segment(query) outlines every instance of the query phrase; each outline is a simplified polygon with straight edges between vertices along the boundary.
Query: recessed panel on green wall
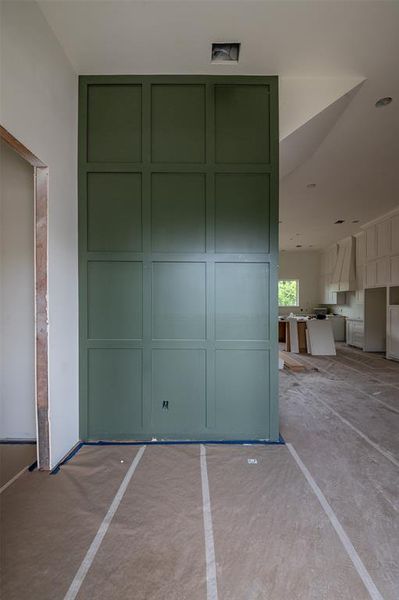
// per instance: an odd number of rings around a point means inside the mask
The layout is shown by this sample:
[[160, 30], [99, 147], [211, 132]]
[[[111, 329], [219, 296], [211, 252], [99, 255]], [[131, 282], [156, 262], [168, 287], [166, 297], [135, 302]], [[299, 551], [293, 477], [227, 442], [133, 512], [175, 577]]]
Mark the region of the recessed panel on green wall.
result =
[[269, 265], [262, 263], [218, 263], [215, 270], [216, 278], [216, 305], [215, 312], [216, 340], [268, 340], [269, 336], [268, 322], [269, 318]]
[[211, 76], [120, 76], [89, 76], [80, 78], [79, 183], [81, 435], [83, 439], [153, 439], [278, 439], [278, 345], [277, 336], [278, 192], [278, 118], [277, 77]]
[[88, 367], [88, 437], [92, 439], [122, 439], [133, 432], [139, 432], [142, 428], [142, 351], [138, 349], [109, 349], [97, 348], [89, 350]]
[[205, 159], [205, 85], [163, 85], [152, 85], [151, 129], [152, 133], [151, 139], [152, 157], [152, 162], [179, 163], [203, 163]]
[[173, 339], [188, 340], [205, 338], [206, 312], [206, 276], [204, 263], [180, 262], [155, 262], [153, 266], [153, 296], [152, 300], [153, 334], [154, 339]]
[[269, 229], [270, 225], [270, 208], [269, 175], [254, 173], [218, 173], [215, 180], [215, 196], [216, 208], [215, 221], [216, 251], [226, 253], [268, 253], [270, 241]]
[[152, 178], [152, 201], [151, 205], [152, 221], [152, 248], [153, 252], [193, 253], [205, 251], [205, 242], [206, 236], [205, 223], [206, 213], [205, 176], [201, 173], [153, 173]]
[[216, 351], [216, 396], [218, 400], [216, 404], [216, 429], [222, 431], [226, 429], [241, 436], [257, 437], [262, 438], [265, 434], [265, 425], [269, 420], [269, 404], [264, 400], [270, 396], [270, 381], [268, 351], [264, 350], [227, 350], [221, 349]]
[[114, 163], [133, 162], [140, 162], [141, 158], [142, 120], [141, 122], [142, 90], [142, 85], [89, 85], [88, 92], [87, 157], [88, 162], [110, 162]]
[[87, 217], [88, 225], [88, 250], [92, 252], [126, 252], [133, 251], [140, 252], [142, 248], [142, 216], [141, 173], [89, 173], [87, 185], [88, 211]]
[[183, 350], [169, 349], [154, 349], [152, 356], [152, 426], [154, 430], [164, 434], [174, 435], [181, 430], [194, 434], [204, 430], [206, 409], [205, 399], [206, 381], [206, 354], [204, 350], [198, 349]]
[[226, 85], [215, 85], [215, 129], [216, 163], [268, 163], [270, 159], [270, 119], [269, 86], [265, 85], [230, 84]]
[[142, 296], [143, 292], [142, 279], [142, 264], [138, 262], [92, 261], [88, 263], [88, 296], [89, 300], [88, 315], [88, 338], [93, 339], [142, 339]]

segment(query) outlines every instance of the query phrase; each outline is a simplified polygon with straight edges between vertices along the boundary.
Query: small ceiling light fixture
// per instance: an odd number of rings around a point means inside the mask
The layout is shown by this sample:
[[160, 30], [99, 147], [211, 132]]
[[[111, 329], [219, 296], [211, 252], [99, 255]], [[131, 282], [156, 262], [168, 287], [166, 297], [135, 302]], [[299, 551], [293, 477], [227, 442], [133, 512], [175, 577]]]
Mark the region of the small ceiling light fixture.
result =
[[392, 102], [393, 98], [388, 96], [386, 97], [381, 98], [375, 103], [375, 107], [377, 108], [384, 107], [388, 105]]
[[310, 189], [313, 188], [317, 187], [316, 186], [316, 183], [308, 183], [306, 187]]
[[239, 59], [240, 47], [240, 43], [234, 42], [228, 43], [212, 43], [211, 60], [212, 63], [218, 63], [229, 62], [238, 63]]
[[355, 224], [360, 222], [360, 220], [359, 219], [356, 219], [352, 220], [352, 224], [353, 222]]

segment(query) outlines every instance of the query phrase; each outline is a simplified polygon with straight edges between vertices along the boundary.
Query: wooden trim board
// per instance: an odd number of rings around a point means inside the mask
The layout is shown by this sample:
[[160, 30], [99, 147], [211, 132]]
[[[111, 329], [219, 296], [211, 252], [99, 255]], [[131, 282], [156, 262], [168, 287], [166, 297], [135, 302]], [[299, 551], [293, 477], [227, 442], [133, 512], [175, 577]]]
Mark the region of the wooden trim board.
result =
[[38, 437], [37, 441], [38, 463], [39, 468], [43, 470], [50, 470], [49, 414], [48, 389], [48, 257], [48, 210], [49, 190], [48, 186], [49, 170], [46, 164], [42, 161], [0, 124], [0, 138], [34, 168], [35, 236], [35, 263], [34, 284], [35, 306], [35, 332], [36, 336], [35, 353], [35, 388]]
[[306, 371], [307, 369], [305, 365], [304, 365], [296, 359], [288, 352], [280, 351], [279, 354], [280, 359], [283, 360], [284, 364], [285, 367], [295, 372], [299, 372]]

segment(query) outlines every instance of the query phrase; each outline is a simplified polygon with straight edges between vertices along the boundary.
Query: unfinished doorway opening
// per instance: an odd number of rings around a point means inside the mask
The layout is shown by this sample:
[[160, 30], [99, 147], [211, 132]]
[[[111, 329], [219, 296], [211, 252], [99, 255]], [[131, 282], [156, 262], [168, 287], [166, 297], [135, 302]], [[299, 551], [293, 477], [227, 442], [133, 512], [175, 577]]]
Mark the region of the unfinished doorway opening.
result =
[[[29, 350], [26, 351], [26, 368], [24, 373], [24, 363], [20, 363], [20, 370], [16, 367], [12, 376], [25, 379], [26, 386], [32, 385], [36, 412], [35, 424], [37, 444], [37, 458], [39, 468], [46, 470], [50, 468], [49, 445], [48, 375], [48, 314], [47, 295], [48, 291], [47, 278], [48, 253], [47, 234], [48, 184], [48, 166], [0, 125], [0, 140], [7, 153], [10, 148], [29, 165], [33, 168], [33, 183], [32, 198], [34, 210], [33, 221], [33, 244], [34, 250], [33, 263], [33, 275], [30, 282], [33, 286], [33, 299], [30, 316], [29, 299], [25, 308], [27, 315], [14, 315], [18, 323], [19, 319], [32, 317], [32, 330], [35, 340], [33, 346], [33, 356], [29, 356]], [[26, 422], [24, 429], [28, 429], [33, 425]], [[12, 309], [15, 313], [19, 311], [18, 304]], [[29, 285], [29, 273], [24, 286]]]

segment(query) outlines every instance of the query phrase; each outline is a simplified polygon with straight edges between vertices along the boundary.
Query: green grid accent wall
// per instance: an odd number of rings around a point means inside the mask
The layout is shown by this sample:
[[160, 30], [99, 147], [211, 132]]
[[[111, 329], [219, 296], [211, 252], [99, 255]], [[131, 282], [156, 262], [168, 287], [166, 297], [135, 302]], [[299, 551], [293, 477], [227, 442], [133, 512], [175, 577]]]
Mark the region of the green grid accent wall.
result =
[[278, 413], [277, 271], [278, 253], [278, 83], [276, 77], [144, 76], [85, 76], [80, 79], [79, 138], [80, 359], [81, 439], [145, 440], [153, 437], [169, 439], [257, 439], [278, 440]]

